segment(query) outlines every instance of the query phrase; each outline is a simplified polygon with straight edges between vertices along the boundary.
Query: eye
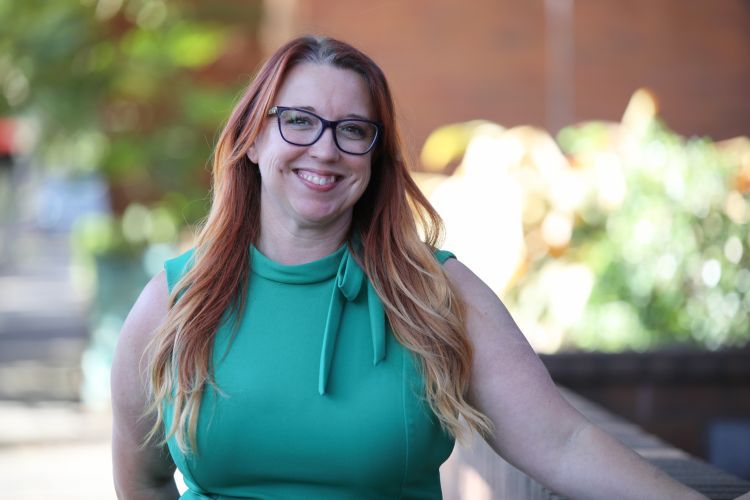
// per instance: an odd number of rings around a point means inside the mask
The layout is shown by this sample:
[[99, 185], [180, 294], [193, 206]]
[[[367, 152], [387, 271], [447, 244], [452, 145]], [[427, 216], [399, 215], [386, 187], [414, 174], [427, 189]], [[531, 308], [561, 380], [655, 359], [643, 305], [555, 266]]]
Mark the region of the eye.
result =
[[311, 128], [315, 126], [315, 118], [312, 116], [306, 113], [294, 110], [287, 110], [281, 116], [283, 125], [297, 129]]
[[365, 122], [351, 121], [341, 123], [338, 127], [338, 133], [342, 134], [345, 138], [353, 140], [363, 140], [372, 137], [372, 125]]

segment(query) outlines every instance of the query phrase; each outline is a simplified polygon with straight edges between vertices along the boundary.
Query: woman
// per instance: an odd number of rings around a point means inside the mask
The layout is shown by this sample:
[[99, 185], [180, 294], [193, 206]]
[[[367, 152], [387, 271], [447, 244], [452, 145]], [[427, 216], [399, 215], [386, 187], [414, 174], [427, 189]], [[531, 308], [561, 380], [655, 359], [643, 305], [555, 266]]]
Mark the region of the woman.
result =
[[364, 54], [335, 39], [303, 37], [280, 48], [262, 68], [234, 110], [217, 144], [214, 161], [214, 200], [194, 250], [169, 262], [147, 285], [124, 324], [113, 365], [112, 386], [114, 417], [113, 450], [116, 489], [121, 498], [177, 498], [173, 475], [176, 463], [190, 488], [182, 498], [440, 498], [439, 468], [466, 427], [480, 432], [499, 454], [554, 490], [578, 498], [704, 498], [656, 470], [588, 422], [562, 399], [544, 368], [499, 300], [477, 277], [450, 254], [436, 249], [441, 221], [409, 176], [394, 119], [393, 103], [382, 71]]

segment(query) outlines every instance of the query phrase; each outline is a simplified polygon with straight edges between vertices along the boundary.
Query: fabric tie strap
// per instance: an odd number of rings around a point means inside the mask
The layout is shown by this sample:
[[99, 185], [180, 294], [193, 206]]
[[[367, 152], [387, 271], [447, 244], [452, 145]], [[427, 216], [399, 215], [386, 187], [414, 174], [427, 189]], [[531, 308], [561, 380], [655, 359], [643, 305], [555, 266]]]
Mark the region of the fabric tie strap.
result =
[[343, 254], [336, 276], [329, 307], [323, 338], [320, 361], [318, 388], [320, 395], [324, 395], [326, 391], [338, 334], [344, 309], [347, 302], [353, 302], [359, 295], [362, 289], [363, 282], [367, 282], [367, 298], [373, 349], [373, 365], [376, 365], [385, 358], [385, 316], [383, 304], [361, 268], [351, 254], [348, 246]]

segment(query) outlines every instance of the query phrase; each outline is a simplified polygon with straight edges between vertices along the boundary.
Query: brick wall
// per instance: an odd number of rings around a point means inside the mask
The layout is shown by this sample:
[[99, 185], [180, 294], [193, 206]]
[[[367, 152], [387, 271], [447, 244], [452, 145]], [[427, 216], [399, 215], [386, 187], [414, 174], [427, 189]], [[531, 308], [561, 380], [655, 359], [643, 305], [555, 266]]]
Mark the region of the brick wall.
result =
[[671, 127], [684, 134], [708, 135], [718, 139], [750, 134], [750, 2], [739, 0], [725, 0], [714, 2], [699, 0], [674, 0], [654, 2], [643, 0], [625, 2], [588, 0], [576, 2], [576, 114], [579, 119], [619, 116], [633, 88], [644, 85], [651, 87], [659, 98], [663, 115]]

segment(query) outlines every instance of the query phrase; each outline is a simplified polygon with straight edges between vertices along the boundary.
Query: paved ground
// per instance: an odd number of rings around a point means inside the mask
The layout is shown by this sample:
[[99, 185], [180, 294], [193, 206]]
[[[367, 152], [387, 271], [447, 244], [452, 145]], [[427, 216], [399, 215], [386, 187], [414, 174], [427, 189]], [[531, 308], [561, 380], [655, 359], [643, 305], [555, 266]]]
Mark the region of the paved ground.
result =
[[79, 405], [68, 403], [21, 403], [8, 401], [0, 403], [0, 483], [3, 489], [1, 497], [7, 500], [78, 499], [108, 499], [115, 498], [112, 482], [109, 436], [110, 417], [108, 412], [89, 412], [81, 409]]

